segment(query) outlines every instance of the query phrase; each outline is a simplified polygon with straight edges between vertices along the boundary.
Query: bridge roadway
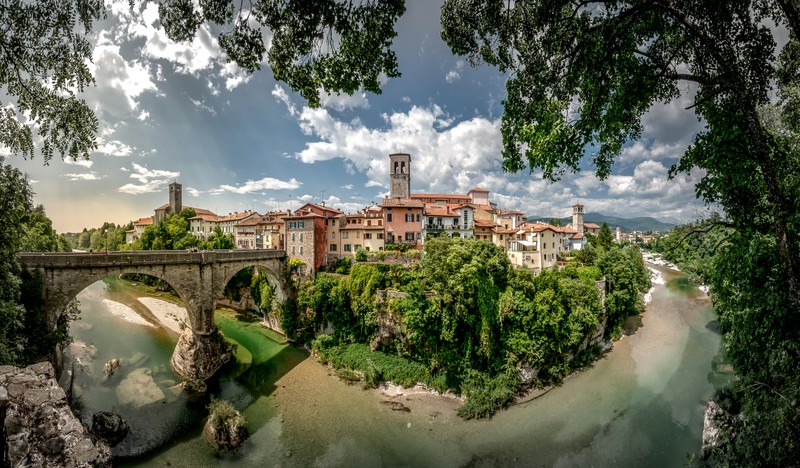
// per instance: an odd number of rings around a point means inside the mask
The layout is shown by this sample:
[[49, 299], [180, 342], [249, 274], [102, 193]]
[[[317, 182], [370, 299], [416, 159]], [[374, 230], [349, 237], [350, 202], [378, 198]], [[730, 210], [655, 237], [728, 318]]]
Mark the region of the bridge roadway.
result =
[[42, 296], [48, 327], [53, 328], [68, 304], [78, 293], [91, 284], [108, 276], [130, 273], [142, 273], [162, 279], [174, 289], [184, 302], [190, 322], [173, 355], [173, 369], [187, 379], [208, 379], [222, 364], [214, 354], [223, 347], [213, 318], [217, 299], [221, 298], [225, 287], [233, 276], [244, 268], [255, 266], [264, 274], [276, 291], [277, 299], [282, 302], [287, 298], [285, 281], [287, 270], [286, 254], [284, 250], [210, 250], [206, 251], [122, 251], [86, 253], [18, 253], [17, 260], [25, 274], [39, 277], [42, 285]]

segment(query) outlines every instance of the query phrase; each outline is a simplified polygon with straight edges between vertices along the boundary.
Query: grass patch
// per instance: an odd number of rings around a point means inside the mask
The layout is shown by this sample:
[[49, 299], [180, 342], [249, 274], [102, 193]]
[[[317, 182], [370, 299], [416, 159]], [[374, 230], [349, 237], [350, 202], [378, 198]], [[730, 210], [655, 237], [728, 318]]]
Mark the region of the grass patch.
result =
[[434, 379], [423, 365], [401, 357], [371, 350], [367, 344], [350, 344], [318, 349], [321, 360], [330, 364], [337, 369], [337, 376], [341, 372], [350, 371], [354, 373], [349, 375], [363, 375], [366, 385], [375, 387], [382, 381], [390, 381], [405, 387], [410, 387], [419, 382], [432, 386], [443, 379]]

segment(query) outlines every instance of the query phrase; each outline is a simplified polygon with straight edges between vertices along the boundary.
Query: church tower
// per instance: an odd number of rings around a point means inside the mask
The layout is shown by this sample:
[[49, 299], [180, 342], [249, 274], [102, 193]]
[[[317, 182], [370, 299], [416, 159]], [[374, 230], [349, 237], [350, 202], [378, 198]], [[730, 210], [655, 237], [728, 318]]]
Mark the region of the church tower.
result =
[[584, 234], [584, 223], [583, 219], [584, 211], [583, 212], [584, 206], [578, 203], [573, 205], [572, 224], [572, 228], [576, 230], [580, 234]]
[[170, 211], [175, 214], [179, 213], [182, 209], [182, 203], [181, 184], [174, 182], [169, 185], [169, 203]]
[[411, 159], [409, 154], [403, 153], [389, 154], [390, 160], [390, 198], [409, 198], [410, 194], [410, 165]]

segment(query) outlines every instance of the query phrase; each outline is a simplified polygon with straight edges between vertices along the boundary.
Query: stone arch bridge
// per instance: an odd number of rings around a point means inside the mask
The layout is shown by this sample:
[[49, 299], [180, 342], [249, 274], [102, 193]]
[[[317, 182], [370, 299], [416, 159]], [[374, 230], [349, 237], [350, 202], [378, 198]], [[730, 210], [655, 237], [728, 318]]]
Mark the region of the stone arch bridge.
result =
[[284, 250], [215, 250], [194, 252], [180, 251], [125, 251], [102, 253], [18, 253], [17, 258], [22, 270], [40, 278], [42, 283], [42, 296], [48, 327], [53, 328], [71, 300], [83, 289], [95, 282], [109, 276], [130, 273], [146, 274], [163, 280], [175, 290], [186, 306], [190, 323], [181, 336], [172, 357], [172, 368], [184, 378], [205, 380], [213, 375], [228, 359], [227, 348], [214, 322], [215, 301], [223, 296], [224, 288], [236, 273], [247, 267], [257, 267], [275, 288], [278, 300], [285, 301], [287, 294], [285, 281], [287, 269], [286, 254]]

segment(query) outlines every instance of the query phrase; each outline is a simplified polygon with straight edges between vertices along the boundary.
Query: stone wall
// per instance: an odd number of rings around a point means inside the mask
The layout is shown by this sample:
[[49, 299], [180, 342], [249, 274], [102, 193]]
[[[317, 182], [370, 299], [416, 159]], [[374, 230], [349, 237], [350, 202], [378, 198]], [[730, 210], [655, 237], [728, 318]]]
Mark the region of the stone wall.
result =
[[88, 432], [70, 409], [65, 392], [55, 380], [53, 367], [47, 361], [22, 368], [0, 365], [0, 419], [3, 423], [0, 432], [3, 454], [2, 465], [15, 467], [40, 466], [103, 467], [111, 465], [111, 450], [105, 442], [93, 442]]

